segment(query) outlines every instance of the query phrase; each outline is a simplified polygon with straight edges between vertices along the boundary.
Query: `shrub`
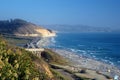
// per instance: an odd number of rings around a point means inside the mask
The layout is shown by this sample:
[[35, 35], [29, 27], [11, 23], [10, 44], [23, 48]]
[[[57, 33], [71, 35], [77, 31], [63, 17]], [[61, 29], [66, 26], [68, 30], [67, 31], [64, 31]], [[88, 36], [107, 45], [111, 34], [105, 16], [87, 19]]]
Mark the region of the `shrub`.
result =
[[86, 69], [83, 69], [79, 72], [82, 73], [86, 73]]
[[[35, 67], [34, 63], [33, 63], [31, 58], [28, 54], [30, 53], [26, 51], [17, 47], [13, 47], [8, 45], [4, 40], [0, 39], [0, 80], [5, 80], [3, 79], [8, 80], [17, 80], [28, 79], [32, 79], [39, 76], [40, 75], [36, 68]], [[19, 54], [22, 53], [22, 55]]]

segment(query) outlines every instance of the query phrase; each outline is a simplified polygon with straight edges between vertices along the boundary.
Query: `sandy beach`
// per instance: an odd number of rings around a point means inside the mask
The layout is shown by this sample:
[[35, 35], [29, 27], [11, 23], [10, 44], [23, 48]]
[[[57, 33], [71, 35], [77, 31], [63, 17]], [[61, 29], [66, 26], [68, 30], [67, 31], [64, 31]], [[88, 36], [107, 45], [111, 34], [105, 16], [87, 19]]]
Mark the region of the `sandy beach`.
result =
[[71, 52], [65, 50], [57, 49], [51, 49], [60, 55], [68, 59], [69, 59], [70, 62], [72, 62], [73, 66], [74, 67], [78, 69], [85, 68], [91, 70], [98, 71], [99, 73], [103, 73], [102, 74], [111, 76], [113, 79], [115, 75], [120, 76], [120, 69], [119, 69], [113, 65], [107, 64], [103, 62], [95, 60], [96, 59], [93, 59], [81, 56]]

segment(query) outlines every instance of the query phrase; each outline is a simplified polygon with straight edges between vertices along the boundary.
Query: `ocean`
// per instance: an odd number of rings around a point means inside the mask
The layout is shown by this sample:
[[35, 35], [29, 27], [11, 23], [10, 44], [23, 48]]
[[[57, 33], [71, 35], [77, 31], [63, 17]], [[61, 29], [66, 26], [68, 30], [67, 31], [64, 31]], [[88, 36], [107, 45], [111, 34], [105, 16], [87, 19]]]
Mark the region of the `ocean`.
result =
[[94, 59], [105, 62], [106, 63], [120, 67], [120, 33], [57, 33], [57, 36], [53, 38], [51, 38], [51, 42], [49, 43], [53, 43], [47, 47], [50, 47], [48, 48], [62, 49], [75, 53], [78, 55], [82, 55], [82, 56]]

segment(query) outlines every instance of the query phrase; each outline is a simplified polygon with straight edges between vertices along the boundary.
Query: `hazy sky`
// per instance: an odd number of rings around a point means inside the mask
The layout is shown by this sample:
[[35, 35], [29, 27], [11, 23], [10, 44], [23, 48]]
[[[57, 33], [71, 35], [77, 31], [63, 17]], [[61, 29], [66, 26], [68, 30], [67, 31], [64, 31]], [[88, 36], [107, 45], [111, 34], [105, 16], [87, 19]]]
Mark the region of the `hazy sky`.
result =
[[1, 20], [13, 18], [19, 18], [23, 19], [39, 24], [73, 24], [71, 25], [77, 24], [88, 25], [90, 26], [103, 27], [109, 26], [114, 27], [120, 27], [120, 0], [0, 0], [0, 18]]

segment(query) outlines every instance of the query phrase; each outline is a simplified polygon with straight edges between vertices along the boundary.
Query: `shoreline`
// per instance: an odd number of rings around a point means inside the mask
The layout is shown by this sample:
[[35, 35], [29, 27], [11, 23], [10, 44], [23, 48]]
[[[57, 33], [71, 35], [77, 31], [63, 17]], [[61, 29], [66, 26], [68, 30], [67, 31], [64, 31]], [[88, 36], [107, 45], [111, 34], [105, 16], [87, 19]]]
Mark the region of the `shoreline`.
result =
[[[114, 78], [115, 75], [119, 76], [119, 80], [120, 78], [120, 68], [119, 70], [116, 66], [108, 64], [105, 62], [99, 61], [82, 55], [81, 56], [76, 54], [75, 52], [65, 50], [65, 49], [50, 48], [48, 48], [62, 56], [63, 57], [67, 59], [68, 59], [69, 62], [71, 62], [73, 67], [79, 69], [81, 68], [90, 70], [99, 72], [100, 73], [104, 75], [107, 75], [113, 78]], [[48, 42], [46, 42], [46, 38], [45, 40], [43, 39], [44, 40], [39, 39], [41, 40], [37, 41], [39, 44], [36, 44], [38, 47], [43, 46], [43, 45], [40, 45], [41, 42], [44, 44], [45, 47], [46, 43], [48, 44], [49, 42], [49, 39]]]
[[111, 76], [113, 79], [115, 75], [116, 75], [120, 77], [120, 69], [113, 65], [108, 64], [104, 62], [93, 59], [87, 57], [81, 56], [69, 51], [61, 49], [50, 49], [52, 50], [65, 58], [69, 60], [72, 64], [72, 66], [73, 66], [77, 68], [84, 68], [92, 70], [97, 71], [105, 75]]

